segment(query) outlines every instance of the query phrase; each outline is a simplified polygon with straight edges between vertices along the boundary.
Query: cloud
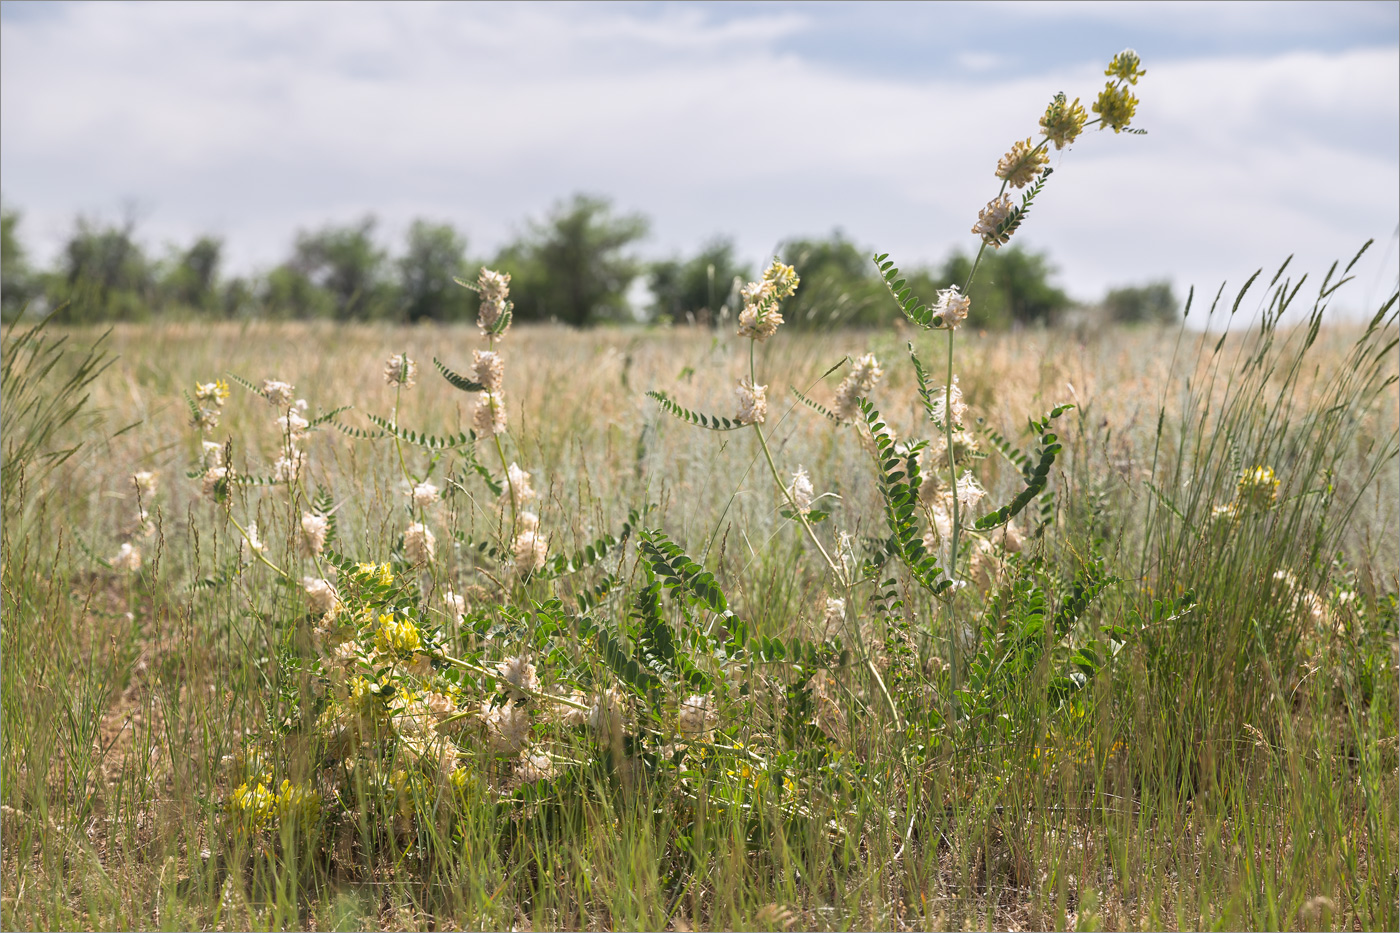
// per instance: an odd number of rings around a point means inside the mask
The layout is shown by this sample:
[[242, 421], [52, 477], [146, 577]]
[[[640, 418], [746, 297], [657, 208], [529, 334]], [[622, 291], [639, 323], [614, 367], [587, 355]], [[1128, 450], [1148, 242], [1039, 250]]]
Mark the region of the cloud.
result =
[[[970, 224], [995, 188], [991, 167], [1013, 139], [1030, 134], [1049, 94], [1062, 89], [1091, 101], [1102, 81], [1102, 64], [1047, 63], [1034, 72], [999, 77], [993, 53], [964, 51], [964, 64], [984, 67], [977, 77], [853, 68], [794, 51], [793, 43], [823, 27], [822, 8], [760, 7], [721, 17], [706, 8], [608, 6], [101, 4], [3, 20], [0, 161], [5, 198], [27, 212], [23, 231], [41, 257], [54, 254], [78, 212], [111, 214], [130, 198], [154, 241], [185, 241], [208, 230], [227, 236], [231, 261], [242, 270], [269, 266], [286, 255], [295, 229], [376, 213], [393, 238], [417, 215], [449, 220], [469, 234], [476, 255], [489, 254], [558, 198], [577, 190], [603, 193], [654, 218], [652, 253], [689, 250], [714, 233], [730, 233], [756, 262], [787, 236], [825, 233], [835, 227], [906, 262], [937, 261], [953, 246], [971, 247]], [[1316, 267], [1396, 228], [1399, 56], [1393, 46], [1149, 60], [1138, 121], [1151, 130], [1144, 138], [1092, 133], [1067, 153], [1024, 233], [1027, 243], [1050, 250], [1073, 294], [1092, 298], [1109, 285], [1161, 277], [1213, 286], [1295, 253]]]

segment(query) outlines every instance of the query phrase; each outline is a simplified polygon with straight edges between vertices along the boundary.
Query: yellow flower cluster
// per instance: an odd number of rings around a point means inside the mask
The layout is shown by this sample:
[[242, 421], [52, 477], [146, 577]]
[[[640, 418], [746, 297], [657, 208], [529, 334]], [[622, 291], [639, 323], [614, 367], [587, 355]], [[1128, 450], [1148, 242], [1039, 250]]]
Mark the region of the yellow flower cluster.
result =
[[999, 162], [995, 174], [1017, 188], [1023, 188], [1038, 177], [1042, 169], [1049, 159], [1048, 153], [1043, 146], [1033, 144], [1029, 137], [1023, 141], [1018, 140]]
[[1276, 504], [1280, 481], [1270, 466], [1257, 466], [1243, 472], [1236, 486], [1236, 499], [1241, 505], [1259, 510], [1267, 510]]
[[1117, 133], [1127, 128], [1135, 112], [1139, 100], [1122, 84], [1109, 84], [1101, 92], [1092, 108], [1093, 112], [1099, 114], [1105, 126], [1110, 127]]
[[233, 791], [226, 804], [229, 815], [234, 823], [237, 831], [248, 833], [256, 833], [270, 825], [276, 809], [276, 798], [261, 781], [251, 786], [246, 782]]
[[1115, 77], [1135, 86], [1138, 77], [1145, 76], [1146, 72], [1139, 67], [1141, 63], [1140, 58], [1134, 50], [1126, 49], [1114, 56], [1105, 74], [1106, 76]]
[[1272, 468], [1267, 466], [1257, 466], [1244, 470], [1237, 482], [1234, 500], [1228, 504], [1214, 506], [1210, 516], [1212, 526], [1219, 528], [1228, 527], [1247, 513], [1253, 511], [1268, 511], [1276, 504], [1280, 482]]
[[203, 431], [210, 431], [218, 425], [221, 409], [229, 395], [228, 383], [222, 379], [206, 383], [195, 383], [195, 398], [197, 402], [194, 424]]
[[373, 585], [392, 585], [394, 581], [391, 565], [388, 561], [383, 563], [361, 562], [356, 564], [356, 569], [366, 583]]
[[411, 619], [385, 613], [379, 616], [379, 628], [375, 638], [376, 648], [387, 654], [405, 654], [417, 650], [421, 645], [421, 636], [417, 627]]
[[1082, 131], [1088, 117], [1078, 98], [1068, 103], [1065, 93], [1057, 93], [1050, 103], [1040, 121], [1041, 132], [1058, 150], [1073, 142]]

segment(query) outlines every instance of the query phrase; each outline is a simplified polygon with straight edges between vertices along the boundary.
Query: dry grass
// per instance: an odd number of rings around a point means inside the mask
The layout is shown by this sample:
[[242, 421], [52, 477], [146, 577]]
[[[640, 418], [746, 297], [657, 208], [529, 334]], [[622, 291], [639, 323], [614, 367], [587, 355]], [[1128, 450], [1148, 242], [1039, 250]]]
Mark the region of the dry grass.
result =
[[[117, 326], [109, 339], [118, 361], [92, 387], [90, 405], [103, 421], [72, 425], [86, 446], [6, 516], [2, 924], [8, 928], [702, 928], [1197, 928], [1209, 925], [1377, 928], [1396, 922], [1396, 621], [1345, 644], [1319, 637], [1298, 653], [1299, 669], [1273, 672], [1288, 698], [1239, 712], [1254, 731], [1210, 733], [1190, 765], [1175, 755], [1173, 712], [1145, 684], [1147, 663], [1137, 644], [1097, 686], [1085, 738], [1064, 738], [1049, 765], [987, 752], [927, 764], [909, 846], [901, 844], [908, 786], [823, 814], [852, 829], [836, 844], [808, 826], [756, 853], [732, 826], [691, 869], [676, 868], [680, 814], [648, 812], [665, 797], [584, 807], [588, 833], [539, 849], [488, 844], [495, 817], [478, 816], [458, 867], [431, 880], [409, 865], [360, 866], [334, 855], [293, 890], [285, 873], [231, 870], [219, 857], [218, 797], [229, 789], [220, 764], [257, 720], [269, 646], [257, 641], [268, 596], [248, 577], [214, 600], [188, 590], [235, 545], [185, 472], [198, 453], [180, 390], [227, 372], [293, 381], [314, 412], [354, 401], [343, 422], [364, 427], [361, 411], [389, 414], [382, 360], [400, 350], [423, 362], [418, 388], [405, 395], [399, 421], [432, 433], [468, 428], [472, 400], [436, 377], [430, 359], [467, 370], [476, 329], [260, 324]], [[571, 550], [618, 526], [631, 507], [657, 502], [654, 521], [716, 573], [742, 615], [776, 633], [806, 632], [821, 619], [822, 579], [758, 472], [760, 452], [749, 436], [702, 433], [668, 417], [642, 394], [656, 388], [699, 410], [730, 416], [742, 361], [732, 338], [705, 330], [595, 331], [517, 327], [506, 339], [507, 395], [518, 458], [534, 472], [556, 548]], [[1192, 336], [1147, 329], [1086, 334], [1039, 331], [964, 339], [957, 371], [972, 410], [1015, 440], [1027, 414], [1076, 401], [1056, 479], [1067, 529], [1112, 524], [1104, 546], [1128, 568], [1143, 549], [1159, 418], [1179, 415], [1187, 370], [1197, 387], [1250, 339], [1238, 335], [1214, 358]], [[773, 401], [770, 442], [783, 465], [806, 465], [820, 488], [842, 497], [832, 521], [867, 534], [880, 534], [880, 508], [867, 453], [784, 392], [788, 384], [827, 402], [845, 357], [875, 351], [888, 373], [872, 398], [901, 436], [924, 429], [902, 333], [785, 334], [762, 346]], [[389, 515], [400, 475], [375, 446], [324, 428], [306, 444], [356, 554], [382, 553], [397, 532]], [[1367, 607], [1394, 613], [1400, 486], [1393, 463], [1369, 485], [1341, 541]], [[158, 531], [139, 581], [100, 567], [134, 523], [133, 470], [159, 470]], [[236, 388], [217, 436], [236, 439], [235, 460], [249, 473], [267, 473], [279, 447], [266, 409]], [[1325, 329], [1291, 392], [1304, 408], [1358, 335]], [[1397, 415], [1393, 385], [1335, 457], [1343, 483], [1368, 438], [1394, 437]], [[454, 523], [474, 537], [500, 519], [470, 495], [452, 504]], [[983, 479], [998, 500], [1020, 480], [1007, 465], [988, 459]], [[1134, 579], [1105, 612], [1126, 611], [1154, 580]], [[873, 730], [858, 747], [874, 761], [890, 754], [890, 736]], [[1347, 667], [1370, 664], [1366, 703]], [[278, 507], [266, 503], [259, 525], [278, 528]], [[942, 351], [918, 337], [926, 361]]]

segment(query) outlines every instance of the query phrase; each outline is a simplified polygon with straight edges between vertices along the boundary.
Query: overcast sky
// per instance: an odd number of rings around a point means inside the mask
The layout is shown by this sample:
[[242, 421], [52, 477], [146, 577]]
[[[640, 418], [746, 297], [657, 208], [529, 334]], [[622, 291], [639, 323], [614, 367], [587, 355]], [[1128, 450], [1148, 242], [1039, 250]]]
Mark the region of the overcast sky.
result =
[[209, 232], [225, 238], [230, 272], [264, 270], [288, 255], [295, 231], [376, 214], [383, 243], [396, 251], [413, 217], [451, 222], [467, 235], [472, 256], [485, 257], [574, 191], [600, 194], [653, 219], [645, 256], [692, 252], [714, 235], [732, 235], [746, 258], [757, 265], [785, 238], [842, 231], [910, 266], [976, 245], [968, 229], [996, 187], [995, 162], [1016, 138], [1030, 136], [1054, 91], [1093, 101], [1112, 53], [1133, 46], [1149, 72], [1138, 84], [1140, 136], [1092, 133], [1055, 158], [1056, 173], [1018, 239], [1051, 255], [1070, 294], [1097, 299], [1108, 286], [1164, 278], [1211, 291], [1296, 252], [1295, 266], [1318, 271], [1375, 237], [1356, 300], [1376, 299], [1396, 283], [1400, 204], [1400, 3], [1307, 3], [577, 4], [4, 3], [0, 8], [0, 188], [7, 206], [22, 210], [21, 236], [42, 264], [53, 256], [80, 214], [115, 222], [131, 211], [154, 252]]

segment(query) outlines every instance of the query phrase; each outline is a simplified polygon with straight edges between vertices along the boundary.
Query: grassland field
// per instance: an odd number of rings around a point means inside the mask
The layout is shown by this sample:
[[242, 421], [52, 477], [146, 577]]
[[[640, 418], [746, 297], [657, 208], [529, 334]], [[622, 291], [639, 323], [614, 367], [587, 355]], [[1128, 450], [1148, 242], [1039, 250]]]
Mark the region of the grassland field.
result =
[[[87, 401], [67, 420], [16, 409], [17, 399], [51, 396], [101, 330], [75, 328], [51, 373], [5, 399], [6, 449], [45, 416], [56, 425], [26, 461], [5, 460], [0, 922], [5, 928], [614, 929], [1246, 928], [1395, 929], [1397, 908], [1397, 572], [1400, 568], [1400, 483], [1394, 451], [1400, 426], [1393, 313], [1376, 327], [1299, 328], [1212, 333], [1151, 327], [960, 334], [956, 372], [986, 455], [976, 466], [991, 503], [1009, 500], [1025, 481], [985, 432], [1029, 449], [1027, 417], [1072, 402], [1055, 424], [1064, 449], [1049, 476], [1046, 531], [1024, 551], [1067, 582], [1092, 565], [1115, 577], [1080, 618], [1084, 633], [1117, 624], [1133, 629], [1074, 701], [1049, 702], [1044, 668], [1019, 686], [1006, 720], [1032, 724], [1001, 748], [994, 723], [934, 741], [949, 639], [944, 609], [897, 574], [903, 603], [867, 628], [906, 719], [930, 724], [919, 746], [881, 707], [871, 680], [853, 669], [841, 710], [848, 727], [796, 803], [779, 790], [730, 808], [687, 795], [684, 773], [658, 773], [639, 781], [602, 769], [558, 791], [565, 816], [550, 824], [498, 786], [441, 836], [435, 856], [396, 842], [370, 855], [347, 829], [294, 857], [285, 842], [253, 855], [228, 840], [229, 763], [266, 719], [289, 592], [255, 562], [219, 579], [242, 545], [226, 515], [258, 523], [273, 564], [296, 565], [295, 512], [276, 487], [239, 487], [226, 512], [200, 486], [201, 439], [182, 393], [215, 378], [284, 379], [313, 414], [352, 404], [335, 419], [365, 432], [396, 409], [383, 360], [397, 352], [419, 361], [417, 385], [398, 394], [397, 424], [441, 436], [472, 427], [472, 398], [437, 375], [432, 359], [465, 373], [481, 340], [475, 328], [270, 323], [115, 326], [103, 343], [113, 362], [82, 391]], [[705, 431], [670, 415], [644, 394], [659, 389], [689, 409], [733, 418], [734, 384], [748, 372], [747, 341], [710, 329], [591, 330], [517, 325], [501, 343], [510, 430], [506, 457], [530, 471], [551, 555], [579, 552], [637, 511], [712, 573], [752, 632], [783, 640], [824, 638], [828, 572], [783, 506], [753, 433]], [[854, 425], [834, 425], [788, 389], [827, 406], [850, 360], [874, 352], [884, 374], [869, 396], [899, 439], [931, 436], [906, 344], [941, 374], [944, 336], [907, 330], [780, 333], [756, 349], [771, 406], [763, 430], [784, 476], [805, 467], [831, 516], [818, 527], [829, 543], [840, 530], [872, 549], [889, 533], [869, 442]], [[323, 423], [306, 436], [307, 471], [335, 504], [337, 549], [358, 560], [386, 560], [403, 534], [403, 468], [391, 443], [357, 438]], [[469, 544], [502, 538], [502, 508], [457, 453], [444, 454], [431, 475], [444, 488], [433, 573], [421, 577], [425, 604], [449, 588], [488, 605], [497, 586]], [[243, 475], [270, 474], [282, 443], [266, 401], [235, 383], [216, 431]], [[1208, 520], [1254, 466], [1276, 470], [1281, 492], [1272, 512], [1220, 532]], [[784, 691], [807, 680], [778, 670], [754, 689], [781, 719]], [[965, 619], [988, 611], [996, 573], [955, 598]], [[141, 536], [134, 472], [159, 474], [147, 508], [155, 531]], [[576, 574], [527, 592], [571, 600], [593, 579]], [[111, 566], [122, 542], [138, 542], [144, 561], [133, 573]], [[614, 566], [631, 587], [638, 575], [635, 539]], [[421, 475], [432, 452], [405, 446], [406, 469]], [[777, 728], [754, 726], [755, 743], [781, 745]], [[73, 450], [49, 470], [42, 454]]]

